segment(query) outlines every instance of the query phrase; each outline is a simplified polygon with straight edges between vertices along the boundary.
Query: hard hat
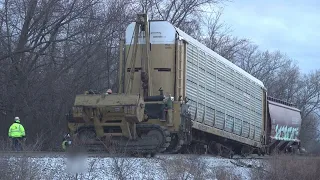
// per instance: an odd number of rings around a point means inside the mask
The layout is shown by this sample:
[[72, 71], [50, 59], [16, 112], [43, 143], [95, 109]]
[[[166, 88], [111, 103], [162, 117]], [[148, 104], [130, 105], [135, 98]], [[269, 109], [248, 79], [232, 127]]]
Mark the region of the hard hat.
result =
[[20, 118], [19, 117], [15, 117], [14, 120], [14, 122], [19, 123], [20, 123]]
[[68, 133], [66, 134], [65, 134], [64, 138], [70, 138], [70, 134]]
[[109, 88], [107, 91], [108, 94], [111, 94], [112, 92], [111, 88], [110, 90]]

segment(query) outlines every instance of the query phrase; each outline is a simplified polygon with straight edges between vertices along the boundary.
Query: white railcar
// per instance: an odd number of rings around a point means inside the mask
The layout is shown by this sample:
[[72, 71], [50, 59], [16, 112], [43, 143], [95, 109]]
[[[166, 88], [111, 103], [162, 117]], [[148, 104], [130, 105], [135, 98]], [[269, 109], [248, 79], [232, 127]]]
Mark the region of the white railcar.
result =
[[263, 131], [264, 111], [264, 104], [265, 88], [262, 82], [234, 64], [199, 42], [176, 27], [176, 33], [187, 42], [186, 69], [186, 96], [189, 98], [190, 110], [195, 119], [195, 128], [206, 129], [203, 125], [209, 126], [212, 130], [220, 135], [244, 142], [251, 145], [260, 144]]

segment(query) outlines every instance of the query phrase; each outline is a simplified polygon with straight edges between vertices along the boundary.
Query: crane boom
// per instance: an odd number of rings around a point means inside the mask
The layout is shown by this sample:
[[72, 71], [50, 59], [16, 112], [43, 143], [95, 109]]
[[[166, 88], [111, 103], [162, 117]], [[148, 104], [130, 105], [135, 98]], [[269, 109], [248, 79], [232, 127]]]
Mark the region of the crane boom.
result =
[[152, 86], [150, 72], [151, 63], [149, 58], [150, 48], [149, 27], [147, 14], [138, 14], [134, 30], [133, 54], [130, 62], [130, 76], [128, 80], [126, 91], [127, 95], [132, 93], [132, 89], [134, 77], [135, 67], [138, 48], [138, 39], [140, 35], [141, 39], [145, 38], [145, 42], [141, 47], [141, 80], [142, 82], [141, 91], [140, 91], [144, 98], [147, 98], [148, 96], [152, 96]]

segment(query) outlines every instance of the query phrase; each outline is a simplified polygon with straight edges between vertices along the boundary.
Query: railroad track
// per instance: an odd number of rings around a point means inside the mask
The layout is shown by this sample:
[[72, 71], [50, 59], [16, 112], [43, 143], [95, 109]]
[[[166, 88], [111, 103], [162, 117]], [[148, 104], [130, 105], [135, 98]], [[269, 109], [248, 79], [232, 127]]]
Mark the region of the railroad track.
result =
[[[63, 158], [78, 155], [78, 156], [82, 156], [90, 158], [107, 158], [116, 157], [135, 158], [143, 158], [143, 156], [130, 156], [122, 154], [112, 154], [97, 152], [74, 153], [63, 152], [45, 151], [24, 151], [20, 152], [6, 151], [1, 151], [0, 154], [0, 158], [3, 157], [23, 157], [44, 158]], [[155, 158], [168, 157], [179, 157], [183, 156], [188, 157], [192, 156], [199, 157], [205, 157], [218, 159], [241, 160], [264, 160], [271, 159], [274, 157], [272, 156], [262, 156], [240, 157], [233, 157], [232, 159], [228, 158], [220, 157], [209, 155], [184, 154], [168, 154], [163, 153], [155, 155]], [[317, 157], [311, 156], [296, 156], [293, 158], [298, 159], [304, 159], [309, 158], [316, 159], [320, 159], [318, 155]], [[281, 156], [278, 158], [292, 158], [292, 156]]]
[[[98, 152], [94, 152], [76, 153], [76, 154], [65, 152], [42, 151], [24, 151], [20, 152], [8, 151], [1, 151], [0, 153], [0, 157], [65, 157], [75, 155], [82, 155], [88, 157], [102, 157], [100, 158], [106, 157], [104, 158], [111, 157], [118, 157], [135, 158], [140, 156], [132, 156], [121, 154], [111, 154]], [[194, 156], [198, 157], [199, 156], [214, 158], [221, 159], [228, 159], [228, 158], [212, 156], [213, 155], [206, 155], [186, 154], [172, 154], [160, 153], [162, 154], [157, 154], [156, 157], [168, 157], [166, 156], [173, 157], [179, 157], [183, 156], [187, 157]], [[235, 158], [232, 159], [255, 159], [253, 158], [240, 158]], [[258, 159], [262, 159], [260, 158], [255, 158]]]
[[[115, 154], [99, 153], [95, 152], [75, 153], [61, 152], [43, 151], [24, 151], [20, 152], [6, 151], [1, 151], [0, 153], [0, 157], [34, 157], [38, 158], [45, 157], [52, 158], [67, 157], [76, 155], [80, 156], [91, 157], [102, 157], [100, 158], [109, 157], [118, 157], [125, 156], [122, 154]], [[126, 156], [124, 157], [128, 157], [130, 156]]]

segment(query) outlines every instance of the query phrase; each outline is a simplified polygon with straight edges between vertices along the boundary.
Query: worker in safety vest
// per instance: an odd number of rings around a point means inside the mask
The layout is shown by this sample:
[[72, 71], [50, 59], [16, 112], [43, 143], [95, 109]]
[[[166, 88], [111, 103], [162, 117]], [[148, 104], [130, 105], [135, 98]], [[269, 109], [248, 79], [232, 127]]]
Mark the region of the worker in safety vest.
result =
[[173, 103], [171, 95], [172, 94], [166, 93], [164, 100], [163, 100], [165, 104], [165, 108], [167, 112], [167, 120], [169, 121], [167, 125], [169, 126], [173, 126], [173, 122], [172, 117], [173, 119], [172, 111]]
[[64, 136], [62, 144], [62, 148], [65, 152], [67, 149], [71, 144], [70, 135], [68, 134]]
[[20, 119], [19, 117], [15, 117], [14, 122], [10, 127], [8, 133], [9, 138], [13, 139], [12, 140], [12, 149], [15, 151], [21, 151], [22, 149], [22, 141], [25, 141], [26, 133], [25, 135], [25, 130], [22, 124], [20, 124]]

